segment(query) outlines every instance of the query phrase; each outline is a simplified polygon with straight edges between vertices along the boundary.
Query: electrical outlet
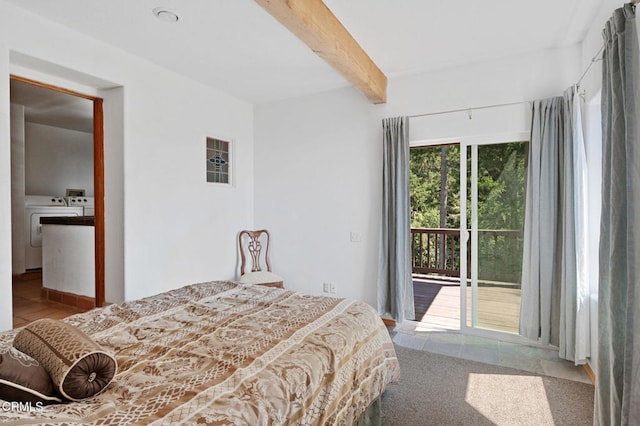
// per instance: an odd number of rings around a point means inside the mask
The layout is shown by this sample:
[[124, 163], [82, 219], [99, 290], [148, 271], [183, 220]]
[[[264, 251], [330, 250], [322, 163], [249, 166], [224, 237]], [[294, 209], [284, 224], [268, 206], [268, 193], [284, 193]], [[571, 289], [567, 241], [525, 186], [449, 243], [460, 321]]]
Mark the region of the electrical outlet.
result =
[[359, 232], [352, 231], [351, 233], [350, 231], [350, 241], [354, 243], [358, 243], [362, 241], [362, 234]]
[[333, 283], [328, 282], [324, 282], [323, 285], [323, 292], [326, 293], [335, 294], [336, 292], [336, 285]]

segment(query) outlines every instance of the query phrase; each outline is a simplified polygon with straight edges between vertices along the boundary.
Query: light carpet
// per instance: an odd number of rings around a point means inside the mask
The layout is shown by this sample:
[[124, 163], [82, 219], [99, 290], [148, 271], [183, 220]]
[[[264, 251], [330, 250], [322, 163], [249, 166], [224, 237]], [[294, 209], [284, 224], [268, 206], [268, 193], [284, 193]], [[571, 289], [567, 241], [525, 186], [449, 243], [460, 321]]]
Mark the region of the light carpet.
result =
[[395, 345], [401, 368], [401, 379], [399, 384], [389, 385], [382, 398], [383, 426], [437, 425], [592, 425], [594, 387], [588, 384], [539, 375], [519, 370], [491, 365], [402, 347]]

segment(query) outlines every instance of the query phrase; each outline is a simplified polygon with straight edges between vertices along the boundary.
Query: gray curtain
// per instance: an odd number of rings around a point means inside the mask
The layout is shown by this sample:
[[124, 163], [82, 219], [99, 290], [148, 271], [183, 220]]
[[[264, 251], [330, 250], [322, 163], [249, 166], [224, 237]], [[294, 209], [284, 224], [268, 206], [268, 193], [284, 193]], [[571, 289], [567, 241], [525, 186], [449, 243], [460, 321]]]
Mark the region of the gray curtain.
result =
[[587, 254], [587, 194], [586, 155], [582, 127], [580, 102], [577, 85], [566, 90], [563, 96], [533, 102], [531, 137], [529, 147], [529, 157], [525, 217], [520, 332], [523, 336], [539, 342], [558, 346], [560, 357], [583, 365], [590, 354], [589, 311], [589, 284]]
[[415, 319], [411, 272], [410, 211], [409, 182], [409, 117], [396, 117], [383, 119], [383, 193], [379, 253], [378, 282], [378, 311], [380, 315], [389, 315], [398, 322]]
[[616, 10], [604, 29], [605, 47], [603, 55], [602, 116], [603, 148], [603, 178], [600, 247], [598, 350], [595, 423], [601, 425], [630, 425], [640, 423], [640, 276], [638, 272], [640, 265], [640, 125], [639, 63], [640, 59], [634, 9], [630, 4]]
[[554, 284], [559, 282], [560, 273], [559, 264], [555, 261], [561, 251], [560, 244], [558, 213], [560, 200], [559, 185], [559, 169], [562, 162], [559, 156], [560, 149], [564, 143], [564, 101], [562, 97], [533, 101], [526, 196], [524, 236], [520, 328], [520, 334], [532, 340], [547, 344], [552, 343], [557, 345], [559, 341], [559, 315], [560, 287]]

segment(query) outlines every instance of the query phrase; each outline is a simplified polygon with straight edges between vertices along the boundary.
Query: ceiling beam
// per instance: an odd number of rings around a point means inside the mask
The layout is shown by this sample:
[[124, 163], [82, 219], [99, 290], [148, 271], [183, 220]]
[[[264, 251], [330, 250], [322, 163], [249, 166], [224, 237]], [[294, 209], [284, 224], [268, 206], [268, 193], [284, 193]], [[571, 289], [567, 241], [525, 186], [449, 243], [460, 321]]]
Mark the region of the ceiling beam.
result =
[[367, 96], [375, 104], [386, 102], [386, 94], [387, 78], [325, 4], [320, 0], [254, 0], [348, 80], [353, 85]]

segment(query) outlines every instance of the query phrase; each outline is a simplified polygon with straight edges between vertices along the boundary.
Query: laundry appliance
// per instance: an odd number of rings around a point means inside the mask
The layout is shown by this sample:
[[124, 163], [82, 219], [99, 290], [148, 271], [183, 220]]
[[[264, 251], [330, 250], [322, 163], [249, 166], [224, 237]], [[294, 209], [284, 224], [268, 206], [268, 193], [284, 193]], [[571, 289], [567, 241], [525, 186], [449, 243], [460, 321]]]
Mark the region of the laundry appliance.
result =
[[79, 206], [83, 208], [83, 216], [95, 216], [95, 210], [94, 197], [76, 196], [71, 196], [66, 198], [67, 206]]
[[83, 207], [77, 206], [68, 206], [64, 198], [54, 196], [32, 195], [25, 195], [25, 266], [26, 270], [42, 268], [42, 226], [40, 223], [40, 217], [71, 216], [83, 216]]

